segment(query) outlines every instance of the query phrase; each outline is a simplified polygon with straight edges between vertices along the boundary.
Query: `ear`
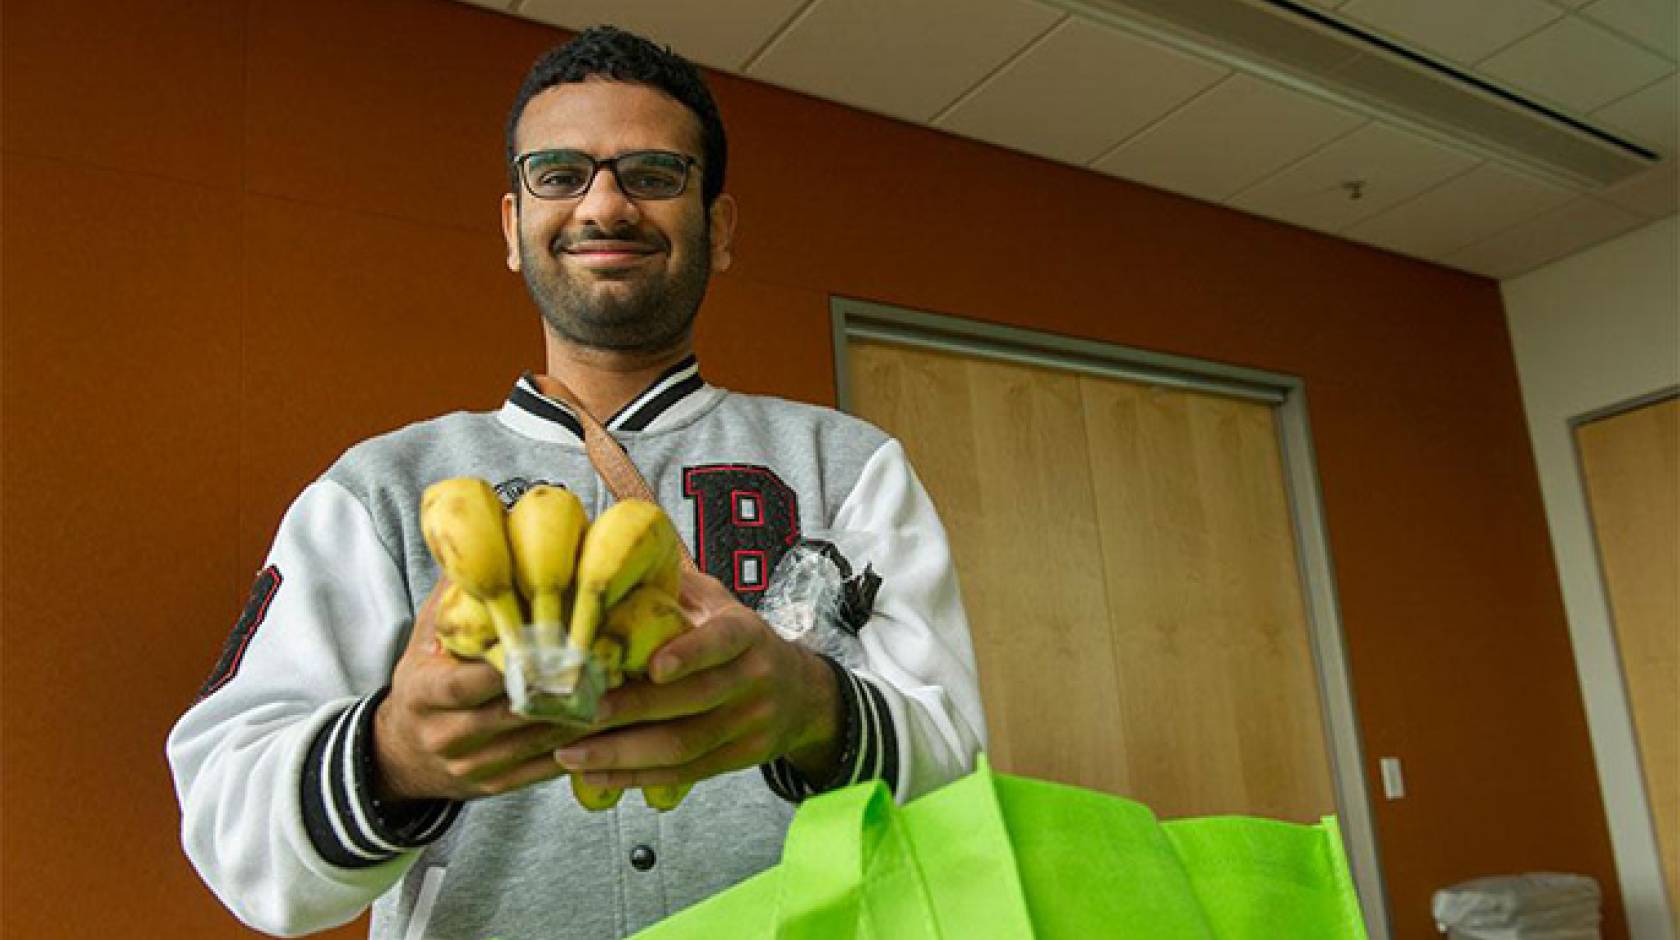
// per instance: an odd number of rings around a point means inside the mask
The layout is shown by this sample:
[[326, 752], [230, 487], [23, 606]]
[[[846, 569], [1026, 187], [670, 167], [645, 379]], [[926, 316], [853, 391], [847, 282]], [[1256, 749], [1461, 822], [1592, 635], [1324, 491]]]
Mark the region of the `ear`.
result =
[[501, 201], [501, 223], [507, 252], [505, 263], [510, 271], [518, 272], [522, 269], [519, 249], [518, 208], [515, 196], [511, 193], [505, 193]]
[[724, 193], [717, 196], [708, 212], [709, 220], [711, 251], [711, 269], [713, 273], [720, 273], [728, 270], [732, 262], [732, 241], [736, 226], [738, 206], [731, 195]]

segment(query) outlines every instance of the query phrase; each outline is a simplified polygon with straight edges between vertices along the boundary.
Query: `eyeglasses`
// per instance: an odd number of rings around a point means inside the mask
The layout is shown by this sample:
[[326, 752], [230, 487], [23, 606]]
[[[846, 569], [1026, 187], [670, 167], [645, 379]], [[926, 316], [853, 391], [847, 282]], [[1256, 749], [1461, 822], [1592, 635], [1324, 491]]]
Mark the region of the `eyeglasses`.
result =
[[676, 198], [685, 192], [689, 168], [699, 163], [695, 158], [669, 151], [651, 150], [626, 152], [611, 158], [597, 160], [588, 154], [573, 150], [543, 150], [524, 153], [514, 161], [523, 184], [533, 196], [542, 199], [568, 199], [581, 197], [587, 192], [601, 167], [611, 169], [621, 191], [631, 199], [660, 200]]

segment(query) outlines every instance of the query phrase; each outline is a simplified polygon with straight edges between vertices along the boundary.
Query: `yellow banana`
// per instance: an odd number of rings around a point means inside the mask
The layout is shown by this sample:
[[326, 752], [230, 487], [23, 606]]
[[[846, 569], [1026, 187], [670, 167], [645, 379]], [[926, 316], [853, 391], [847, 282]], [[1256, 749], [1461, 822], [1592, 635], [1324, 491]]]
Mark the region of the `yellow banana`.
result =
[[502, 646], [518, 650], [523, 644], [520, 629], [523, 618], [513, 586], [513, 566], [502, 505], [489, 483], [477, 478], [453, 478], [430, 485], [421, 498], [421, 525], [426, 544], [449, 578], [485, 606]]
[[577, 566], [575, 599], [569, 629], [569, 642], [576, 650], [589, 651], [605, 611], [645, 580], [661, 583], [674, 582], [679, 541], [673, 525], [662, 509], [650, 501], [629, 498], [614, 504], [601, 514], [585, 534]]
[[[674, 590], [669, 591], [652, 583], [644, 583], [611, 610], [604, 628], [609, 634], [624, 637], [625, 649], [622, 668], [627, 677], [643, 678], [653, 653], [667, 641], [690, 627], [677, 602]], [[677, 807], [692, 787], [691, 783], [669, 785], [656, 785], [643, 788], [643, 796], [648, 805], [660, 811], [668, 811]]]
[[[678, 589], [681, 542], [667, 515], [655, 503], [629, 498], [612, 505], [590, 526], [580, 551], [575, 582], [575, 596], [569, 628], [569, 644], [579, 650], [594, 650], [600, 639], [611, 638], [622, 644], [621, 672], [624, 678], [643, 678], [649, 658], [660, 645], [689, 626], [674, 601]], [[593, 811], [612, 807], [622, 797], [621, 789], [592, 787], [573, 774], [571, 786], [580, 804]], [[686, 796], [691, 784], [644, 788], [648, 803], [662, 810], [674, 808]]]
[[444, 648], [460, 657], [484, 659], [492, 648], [497, 648], [498, 637], [487, 608], [469, 594], [458, 583], [450, 582], [439, 599], [435, 623], [436, 635]]
[[574, 796], [582, 807], [592, 811], [599, 811], [609, 809], [616, 805], [623, 793], [622, 788], [596, 787], [583, 783], [579, 775], [573, 774], [570, 779]]
[[[623, 646], [617, 639], [600, 635], [591, 644], [592, 653], [597, 660], [601, 662], [607, 677], [607, 686], [612, 689], [622, 684], [624, 680], [622, 669]], [[585, 808], [594, 812], [613, 808], [622, 796], [623, 790], [619, 788], [593, 786], [583, 782], [580, 776], [573, 774], [569, 779], [575, 798]]]
[[644, 582], [608, 611], [602, 633], [621, 640], [624, 649], [621, 667], [627, 678], [641, 678], [645, 676], [648, 663], [655, 651], [673, 637], [687, 629], [689, 625], [675, 598], [663, 588]]
[[601, 666], [604, 674], [606, 688], [611, 689], [619, 687], [624, 681], [623, 663], [624, 647], [618, 640], [608, 636], [598, 636], [592, 644], [592, 656]]
[[680, 804], [693, 787], [693, 783], [683, 783], [679, 784], [657, 785], [643, 787], [643, 794], [645, 802], [651, 807], [662, 812], [673, 810]]
[[580, 543], [588, 524], [587, 514], [578, 498], [567, 489], [539, 484], [523, 494], [507, 514], [507, 531], [513, 554], [515, 576], [520, 589], [529, 601], [538, 645], [558, 646], [561, 640], [564, 592], [571, 586]]
[[[673, 595], [655, 584], [644, 582], [608, 610], [601, 632], [594, 642], [597, 649], [604, 642], [615, 641], [622, 644], [622, 657], [619, 666], [625, 679], [644, 679], [648, 663], [655, 651], [670, 639], [689, 628], [689, 624]], [[643, 795], [649, 805], [662, 811], [673, 809], [686, 797], [693, 784], [651, 786], [643, 788]], [[618, 789], [593, 787], [583, 783], [575, 775], [572, 779], [574, 793], [581, 804], [589, 808], [605, 808], [614, 805], [622, 794]]]

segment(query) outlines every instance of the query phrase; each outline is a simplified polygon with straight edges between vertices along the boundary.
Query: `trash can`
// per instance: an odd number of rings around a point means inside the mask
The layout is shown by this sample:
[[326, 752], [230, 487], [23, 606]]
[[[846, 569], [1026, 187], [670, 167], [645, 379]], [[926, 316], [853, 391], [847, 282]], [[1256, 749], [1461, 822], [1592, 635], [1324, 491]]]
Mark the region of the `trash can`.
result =
[[1600, 890], [1594, 878], [1575, 874], [1529, 873], [1472, 880], [1435, 892], [1432, 905], [1437, 928], [1451, 940], [1600, 940]]

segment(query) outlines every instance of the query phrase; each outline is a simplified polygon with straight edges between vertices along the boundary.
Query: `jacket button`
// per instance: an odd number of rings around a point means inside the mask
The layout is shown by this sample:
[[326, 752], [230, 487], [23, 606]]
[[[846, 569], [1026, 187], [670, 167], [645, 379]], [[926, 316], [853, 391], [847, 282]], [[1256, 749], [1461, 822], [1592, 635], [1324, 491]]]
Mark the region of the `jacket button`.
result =
[[654, 851], [649, 845], [641, 844], [632, 848], [629, 854], [630, 864], [638, 871], [647, 871], [655, 866], [657, 859]]

